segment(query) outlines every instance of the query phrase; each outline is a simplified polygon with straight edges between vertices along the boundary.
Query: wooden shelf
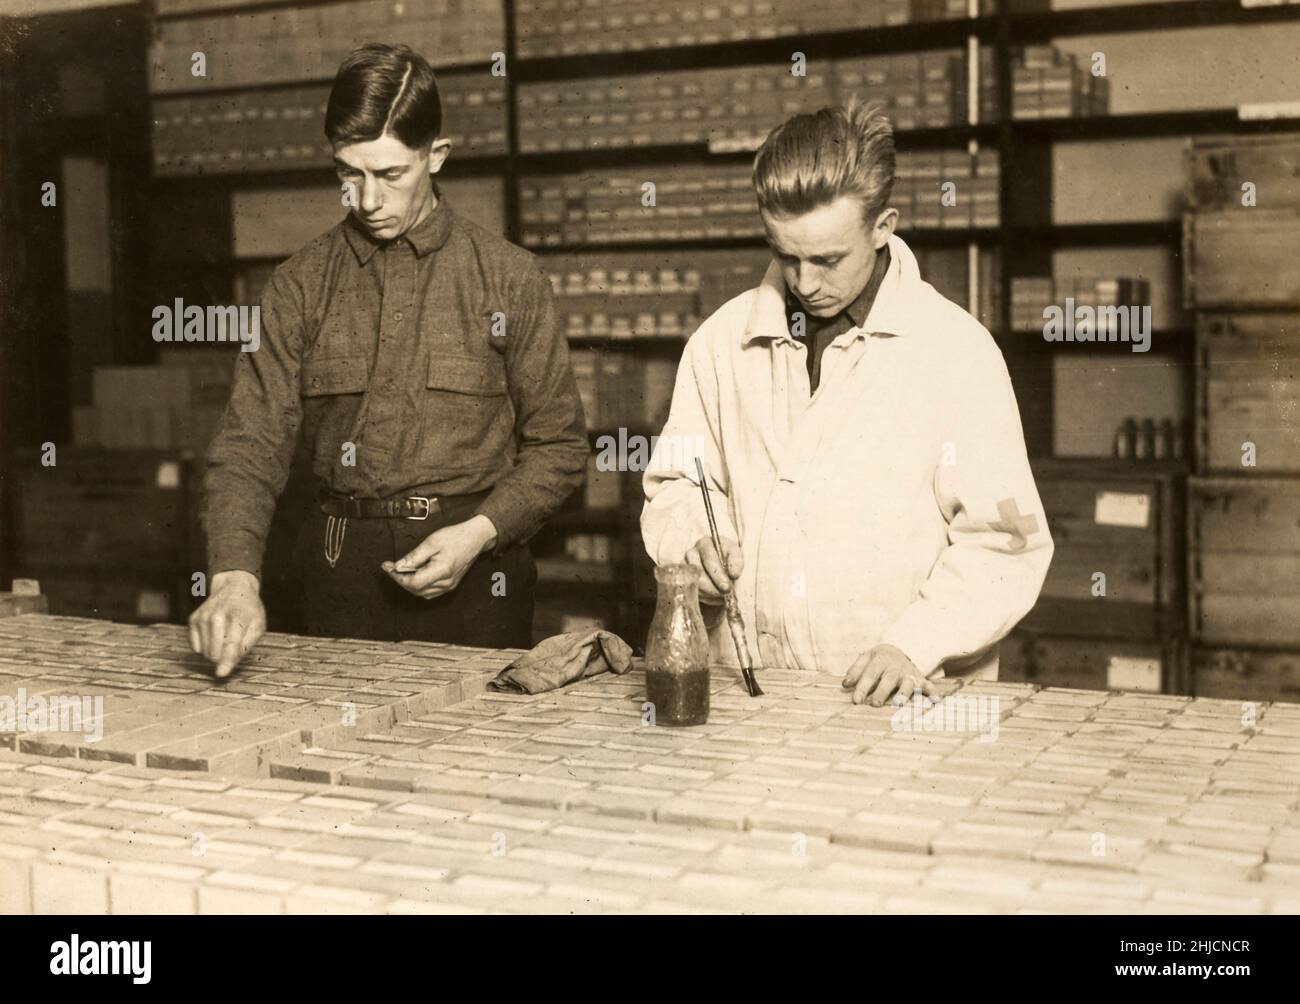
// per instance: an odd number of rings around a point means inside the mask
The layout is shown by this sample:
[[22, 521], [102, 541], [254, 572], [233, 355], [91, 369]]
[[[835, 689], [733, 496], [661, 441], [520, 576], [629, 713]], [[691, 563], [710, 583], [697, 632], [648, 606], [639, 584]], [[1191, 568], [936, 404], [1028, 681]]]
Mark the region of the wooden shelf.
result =
[[964, 46], [969, 35], [991, 41], [999, 19], [994, 15], [977, 17], [917, 22], [893, 26], [875, 26], [842, 31], [756, 39], [731, 40], [708, 44], [617, 52], [522, 58], [514, 60], [512, 74], [518, 83], [589, 78], [710, 67], [741, 66], [766, 62], [790, 62], [792, 41], [797, 41], [802, 51], [815, 53], [818, 60]]
[[1076, 141], [1187, 135], [1210, 133], [1257, 133], [1300, 129], [1300, 121], [1294, 118], [1264, 119], [1241, 119], [1234, 107], [1221, 109], [1187, 110], [1043, 119], [1012, 119], [1011, 134], [1017, 142]]
[[582, 587], [614, 585], [617, 581], [615, 563], [606, 564], [591, 562], [579, 562], [568, 559], [540, 558], [536, 560], [539, 585], [565, 585]]
[[1056, 37], [1165, 30], [1179, 28], [1271, 23], [1300, 19], [1300, 5], [1277, 5], [1248, 8], [1241, 5], [1240, 0], [1179, 0], [1175, 2], [1143, 3], [1112, 7], [1096, 6], [1064, 10], [1008, 14], [1011, 41], [1016, 44], [1044, 42]]

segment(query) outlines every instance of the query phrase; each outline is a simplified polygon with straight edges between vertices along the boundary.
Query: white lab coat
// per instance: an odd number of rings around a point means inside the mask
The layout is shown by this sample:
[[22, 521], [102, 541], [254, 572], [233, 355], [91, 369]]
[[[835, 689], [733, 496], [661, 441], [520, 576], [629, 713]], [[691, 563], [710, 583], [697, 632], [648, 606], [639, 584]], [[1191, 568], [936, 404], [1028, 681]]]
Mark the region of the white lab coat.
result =
[[[1033, 607], [1054, 549], [1027, 457], [1019, 414], [1002, 354], [984, 326], [921, 279], [915, 257], [900, 237], [892, 236], [890, 264], [864, 326], [838, 336], [824, 353], [819, 386], [810, 399], [805, 346], [789, 335], [784, 311], [785, 287], [775, 260], [759, 285], [721, 306], [689, 339], [679, 367], [670, 415], [642, 481], [647, 498], [640, 520], [647, 552], [657, 564], [680, 562], [693, 542], [709, 534], [693, 458], [701, 455], [721, 534], [741, 541], [745, 567], [736, 587], [757, 662], [762, 667], [841, 672], [877, 643], [895, 644], [927, 675], [965, 675], [996, 679], [996, 644]], [[734, 666], [738, 660], [724, 622], [710, 629], [713, 659]]]

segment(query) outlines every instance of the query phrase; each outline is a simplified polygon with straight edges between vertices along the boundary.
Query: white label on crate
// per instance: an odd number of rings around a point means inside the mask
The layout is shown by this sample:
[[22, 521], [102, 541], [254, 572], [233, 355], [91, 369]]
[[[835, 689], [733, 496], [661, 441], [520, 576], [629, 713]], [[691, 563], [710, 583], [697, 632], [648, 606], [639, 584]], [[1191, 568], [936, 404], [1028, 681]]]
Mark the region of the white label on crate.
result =
[[162, 592], [143, 590], [137, 595], [136, 614], [138, 618], [154, 618], [165, 619], [169, 614], [170, 605], [168, 595]]
[[1239, 120], [1264, 120], [1296, 118], [1300, 117], [1300, 101], [1274, 101], [1272, 102], [1248, 103], [1238, 105], [1238, 114]]
[[1161, 667], [1160, 660], [1155, 658], [1150, 659], [1120, 656], [1111, 656], [1108, 661], [1107, 670], [1107, 687], [1113, 689], [1159, 693], [1161, 689]]
[[175, 489], [180, 487], [180, 464], [175, 461], [165, 461], [159, 464], [156, 481], [158, 489]]
[[1150, 520], [1150, 495], [1143, 493], [1129, 493], [1101, 491], [1097, 493], [1094, 520], [1096, 524], [1125, 527], [1146, 528]]
[[39, 581], [35, 579], [21, 578], [16, 578], [12, 580], [11, 591], [13, 595], [20, 596], [40, 596], [40, 588]]

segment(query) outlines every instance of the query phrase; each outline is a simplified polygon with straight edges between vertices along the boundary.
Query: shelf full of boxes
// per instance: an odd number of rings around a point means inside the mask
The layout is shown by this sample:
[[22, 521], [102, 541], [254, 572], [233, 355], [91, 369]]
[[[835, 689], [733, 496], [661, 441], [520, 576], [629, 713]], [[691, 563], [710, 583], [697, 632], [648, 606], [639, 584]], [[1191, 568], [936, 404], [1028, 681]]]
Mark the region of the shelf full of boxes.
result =
[[1189, 149], [1189, 211], [1185, 221], [1184, 292], [1196, 321], [1196, 472], [1188, 488], [1189, 616], [1193, 641], [1193, 688], [1198, 696], [1294, 701], [1300, 698], [1300, 133], [1257, 137], [1248, 143], [1209, 136]]
[[[173, 285], [201, 272], [212, 295], [252, 304], [273, 266], [297, 246], [259, 244], [256, 227], [273, 211], [286, 230], [327, 228], [333, 177], [320, 125], [329, 81], [343, 53], [362, 37], [400, 37], [431, 58], [438, 70], [447, 132], [455, 144], [444, 182], [459, 207], [458, 185], [496, 185], [480, 197], [507, 237], [540, 254], [556, 291], [597, 450], [588, 487], [538, 536], [540, 633], [597, 621], [640, 641], [653, 594], [639, 539], [639, 472], [600, 470], [599, 445], [659, 431], [683, 341], [702, 317], [760, 276], [767, 260], [747, 178], [753, 149], [780, 118], [861, 92], [885, 103], [898, 131], [900, 228], [929, 280], [948, 297], [969, 307], [1000, 341], [1012, 370], [1035, 463], [1051, 454], [1052, 386], [1039, 351], [1011, 322], [1026, 306], [1024, 279], [1041, 281], [1041, 248], [1103, 228], [1056, 227], [1041, 206], [1043, 160], [1035, 150], [1062, 135], [1197, 131], [1217, 120], [1207, 114], [1108, 115], [1106, 81], [1053, 41], [1055, 35], [1183, 26], [1243, 17], [1230, 2], [1123, 6], [1091, 12], [1053, 12], [1034, 0], [1010, 10], [958, 0], [895, 0], [847, 5], [821, 0], [603, 2], [596, 0], [446, 0], [416, 5], [327, 1], [291, 10], [254, 1], [160, 0], [151, 62], [154, 172], [163, 216], [192, 205], [218, 220], [216, 243], [191, 257], [157, 254], [153, 270]], [[1142, 550], [1166, 574], [1167, 531], [1181, 516], [1162, 509], [1169, 492], [1163, 469], [1098, 468], [1081, 461], [1059, 476], [1077, 489], [1056, 507], [1068, 523], [1101, 493], [1151, 496], [1154, 507]], [[111, 388], [80, 421], [82, 442], [150, 446], [148, 419], [119, 417], [133, 396]], [[198, 345], [165, 348], [162, 367], [200, 369], [198, 402], [217, 371]], [[1143, 275], [1101, 270], [1087, 293], [1098, 307]], [[1161, 432], [1132, 440], [1175, 461], [1182, 442]], [[1081, 294], [1081, 277], [1064, 273], [1047, 295]], [[1164, 631], [1168, 602], [1151, 592], [1152, 620]], [[807, 58], [806, 76], [789, 72], [794, 40]], [[190, 56], [200, 48], [207, 56], [207, 77], [193, 77]], [[198, 456], [204, 431], [193, 429], [184, 443]], [[489, 71], [497, 52], [505, 53], [506, 77]], [[940, 198], [946, 181], [956, 181], [957, 204]], [[1106, 228], [1150, 239], [1152, 227]], [[1079, 584], [1070, 581], [1056, 597], [1068, 603]], [[654, 182], [655, 207], [644, 205], [645, 183]], [[1247, 15], [1262, 22], [1283, 15], [1262, 10]]]

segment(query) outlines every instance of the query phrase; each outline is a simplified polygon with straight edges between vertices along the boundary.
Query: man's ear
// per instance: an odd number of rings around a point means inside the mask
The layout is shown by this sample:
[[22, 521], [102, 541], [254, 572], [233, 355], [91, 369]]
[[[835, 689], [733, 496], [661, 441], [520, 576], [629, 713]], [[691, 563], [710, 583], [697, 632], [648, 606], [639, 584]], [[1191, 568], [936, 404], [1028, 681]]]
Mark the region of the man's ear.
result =
[[895, 231], [899, 216], [898, 211], [893, 208], [887, 208], [878, 215], [872, 236], [874, 248], [878, 251], [886, 245]]
[[429, 153], [429, 174], [436, 174], [444, 164], [451, 151], [451, 140], [444, 138], [437, 138], [430, 144]]

